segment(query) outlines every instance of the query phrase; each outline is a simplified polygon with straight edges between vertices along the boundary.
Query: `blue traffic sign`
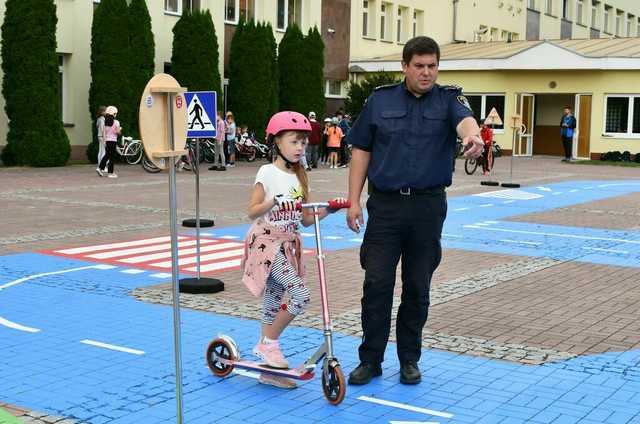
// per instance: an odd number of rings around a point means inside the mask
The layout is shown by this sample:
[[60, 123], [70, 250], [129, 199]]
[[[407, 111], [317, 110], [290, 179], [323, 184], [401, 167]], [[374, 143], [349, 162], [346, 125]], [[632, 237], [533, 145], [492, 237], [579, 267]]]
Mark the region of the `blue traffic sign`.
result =
[[217, 94], [213, 91], [198, 91], [196, 92], [186, 92], [185, 94], [187, 105], [187, 138], [214, 138], [216, 135], [216, 112]]

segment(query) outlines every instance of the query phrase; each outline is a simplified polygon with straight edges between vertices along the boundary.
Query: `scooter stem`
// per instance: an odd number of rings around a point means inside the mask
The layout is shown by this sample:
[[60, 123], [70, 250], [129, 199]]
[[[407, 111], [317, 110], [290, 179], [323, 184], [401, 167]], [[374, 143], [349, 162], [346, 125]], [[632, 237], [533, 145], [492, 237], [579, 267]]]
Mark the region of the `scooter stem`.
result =
[[327, 358], [332, 359], [333, 357], [332, 334], [332, 327], [329, 309], [329, 304], [324, 263], [324, 255], [322, 250], [320, 226], [319, 213], [319, 205], [313, 205], [313, 212], [317, 253], [317, 259], [320, 287], [320, 292], [324, 329], [324, 333]]

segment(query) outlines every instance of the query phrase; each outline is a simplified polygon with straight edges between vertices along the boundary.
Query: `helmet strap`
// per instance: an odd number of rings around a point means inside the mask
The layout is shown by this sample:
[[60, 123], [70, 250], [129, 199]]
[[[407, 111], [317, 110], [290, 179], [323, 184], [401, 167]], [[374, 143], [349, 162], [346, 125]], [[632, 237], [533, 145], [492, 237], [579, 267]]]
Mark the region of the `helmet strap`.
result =
[[296, 163], [297, 162], [293, 162], [287, 159], [282, 153], [275, 142], [274, 140], [274, 145], [276, 152], [278, 155], [278, 156], [282, 158], [285, 163], [285, 165], [287, 169], [291, 169]]

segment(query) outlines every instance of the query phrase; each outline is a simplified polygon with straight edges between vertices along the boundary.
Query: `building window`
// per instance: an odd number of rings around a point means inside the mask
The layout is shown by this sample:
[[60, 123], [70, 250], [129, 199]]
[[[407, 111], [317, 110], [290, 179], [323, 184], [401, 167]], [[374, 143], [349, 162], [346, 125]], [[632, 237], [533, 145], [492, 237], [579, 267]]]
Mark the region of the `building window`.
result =
[[287, 9], [287, 1], [285, 0], [277, 0], [277, 23], [276, 28], [279, 30], [283, 30], [283, 32], [286, 28], [286, 24], [285, 20], [287, 15], [286, 7]]
[[295, 23], [302, 28], [302, 15], [301, 11], [302, 5], [302, 0], [288, 0], [288, 8], [287, 6], [288, 12], [287, 14], [288, 18], [287, 25], [291, 25], [291, 24]]
[[190, 12], [199, 11], [200, 9], [200, 0], [182, 0], [182, 10], [181, 12], [189, 11]]
[[640, 95], [612, 95], [606, 97], [605, 124], [605, 134], [623, 136], [640, 136]]
[[[471, 95], [466, 95], [473, 112], [474, 116], [477, 121], [483, 122], [494, 107], [502, 120], [505, 121], [505, 117], [504, 113], [505, 107], [505, 98], [504, 94], [473, 94]], [[499, 131], [504, 130], [504, 124], [500, 125], [494, 125], [494, 129]]]
[[165, 0], [165, 12], [179, 14], [180, 12], [180, 1], [178, 0]]
[[595, 29], [596, 28], [598, 28], [598, 14], [599, 4], [596, 0], [592, 2], [592, 7], [591, 12], [592, 10], [591, 21], [591, 27]]
[[609, 7], [605, 6], [604, 13], [603, 24], [604, 22], [603, 29], [605, 33], [610, 33], [610, 15], [611, 7]]
[[619, 11], [618, 11], [616, 15], [616, 20], [615, 35], [617, 36], [621, 36], [622, 32], [622, 28], [623, 12]]
[[396, 39], [397, 43], [400, 43], [404, 41], [403, 36], [403, 9], [399, 7], [397, 12], [396, 33]]
[[568, 20], [570, 19], [569, 12], [569, 0], [562, 0], [562, 18], [566, 20]]
[[637, 30], [636, 34], [639, 38], [640, 36], [640, 18], [639, 16], [637, 26]]
[[626, 27], [626, 36], [631, 38], [633, 29], [632, 30], [632, 25], [635, 20], [633, 15], [629, 15], [627, 16]]
[[545, 12], [550, 15], [553, 15], [553, 0], [546, 0], [546, 5]]
[[385, 32], [386, 26], [386, 11], [387, 7], [385, 3], [381, 4], [380, 26], [380, 39], [385, 40], [386, 38], [386, 30]]
[[247, 22], [253, 20], [254, 20], [255, 0], [240, 0], [239, 7], [239, 18]]
[[362, 25], [363, 23], [362, 32], [362, 36], [366, 38], [369, 34], [368, 28], [369, 12], [369, 1], [365, 0], [363, 2], [363, 18]]
[[225, 0], [225, 22], [228, 23], [237, 24], [239, 16], [238, 15], [239, 4], [239, 0]]
[[535, 3], [536, 3], [535, 0], [528, 0], [528, 7], [529, 9], [536, 10], [535, 7], [536, 6]]
[[414, 10], [413, 15], [413, 20], [412, 27], [413, 37], [415, 37], [419, 35], [422, 35], [424, 32], [422, 25], [423, 25], [423, 20], [424, 12], [420, 10]]
[[59, 89], [58, 98], [60, 114], [61, 119], [63, 123], [67, 123], [65, 109], [67, 85], [65, 75], [65, 65], [66, 59], [64, 54], [58, 54], [58, 62], [59, 84]]
[[342, 98], [342, 85], [342, 81], [336, 80], [326, 80], [325, 95], [325, 97], [331, 97], [335, 98], [338, 97]]
[[583, 11], [584, 7], [583, 2], [582, 0], [578, 0], [576, 4], [576, 22], [579, 24], [584, 24], [583, 15]]

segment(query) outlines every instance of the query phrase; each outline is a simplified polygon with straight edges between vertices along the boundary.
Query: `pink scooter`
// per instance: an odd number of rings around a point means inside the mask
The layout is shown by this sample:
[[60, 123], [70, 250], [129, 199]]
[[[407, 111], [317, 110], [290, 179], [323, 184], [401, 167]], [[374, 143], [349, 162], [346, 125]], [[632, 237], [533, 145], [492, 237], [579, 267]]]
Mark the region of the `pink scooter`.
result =
[[322, 250], [320, 226], [318, 217], [319, 209], [328, 207], [333, 209], [350, 208], [349, 202], [342, 203], [330, 201], [331, 202], [302, 204], [302, 209], [313, 209], [319, 275], [320, 291], [324, 329], [324, 342], [304, 363], [293, 369], [275, 369], [264, 364], [253, 361], [242, 360], [237, 345], [231, 337], [226, 335], [220, 335], [210, 343], [206, 352], [206, 360], [210, 369], [216, 376], [223, 377], [228, 375], [235, 368], [257, 371], [287, 378], [302, 380], [308, 380], [314, 377], [316, 365], [324, 358], [322, 366], [322, 386], [325, 397], [330, 404], [337, 405], [341, 403], [344, 398], [346, 390], [346, 382], [338, 360], [334, 357], [332, 339], [332, 326], [330, 316], [324, 262], [324, 255]]

